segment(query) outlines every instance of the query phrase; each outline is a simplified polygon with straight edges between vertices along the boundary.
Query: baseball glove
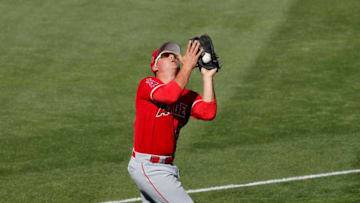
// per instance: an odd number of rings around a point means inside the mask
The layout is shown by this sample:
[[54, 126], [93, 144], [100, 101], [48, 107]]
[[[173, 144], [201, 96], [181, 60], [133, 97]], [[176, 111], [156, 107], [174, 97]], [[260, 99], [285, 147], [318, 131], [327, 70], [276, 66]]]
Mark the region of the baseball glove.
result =
[[201, 70], [201, 68], [204, 68], [209, 70], [217, 68], [217, 72], [221, 67], [220, 68], [219, 58], [215, 52], [212, 40], [209, 35], [205, 34], [198, 37], [197, 36], [191, 39], [193, 41], [197, 40], [198, 41], [200, 42], [200, 46], [199, 49], [203, 48], [202, 49], [204, 50], [201, 56], [200, 56], [196, 66]]

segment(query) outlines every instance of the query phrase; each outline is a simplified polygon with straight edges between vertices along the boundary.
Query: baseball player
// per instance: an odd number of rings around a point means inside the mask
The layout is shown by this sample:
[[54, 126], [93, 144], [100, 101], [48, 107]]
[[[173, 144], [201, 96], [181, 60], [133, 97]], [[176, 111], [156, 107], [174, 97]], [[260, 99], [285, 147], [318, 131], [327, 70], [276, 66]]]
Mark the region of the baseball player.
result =
[[180, 53], [180, 49], [179, 45], [173, 42], [164, 43], [161, 47], [153, 52], [152, 57], [151, 68], [155, 76], [146, 77], [140, 81], [138, 88], [135, 102], [136, 108], [136, 117], [134, 125], [134, 145], [131, 159], [128, 165], [128, 170], [132, 179], [136, 184], [140, 191], [141, 197], [143, 202], [159, 202], [184, 203], [193, 202], [182, 186], [179, 180], [178, 168], [173, 163], [175, 157], [176, 145], [181, 128], [188, 122], [190, 116], [196, 119], [211, 120], [215, 118], [217, 107], [214, 90], [213, 79], [217, 69], [208, 70], [204, 68], [200, 68], [203, 80], [203, 96], [186, 88], [191, 73], [203, 51], [198, 41], [189, 41], [184, 57]]

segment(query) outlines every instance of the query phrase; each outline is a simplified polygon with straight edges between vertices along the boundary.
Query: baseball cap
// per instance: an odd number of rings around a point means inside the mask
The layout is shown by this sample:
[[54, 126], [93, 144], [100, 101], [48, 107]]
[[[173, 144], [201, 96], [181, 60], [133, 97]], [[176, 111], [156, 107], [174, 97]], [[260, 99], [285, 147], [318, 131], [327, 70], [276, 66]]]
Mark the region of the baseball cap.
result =
[[152, 57], [151, 64], [150, 63], [151, 68], [151, 70], [156, 63], [163, 53], [180, 53], [180, 47], [177, 43], [173, 42], [165, 42], [161, 47], [157, 49], [152, 53]]

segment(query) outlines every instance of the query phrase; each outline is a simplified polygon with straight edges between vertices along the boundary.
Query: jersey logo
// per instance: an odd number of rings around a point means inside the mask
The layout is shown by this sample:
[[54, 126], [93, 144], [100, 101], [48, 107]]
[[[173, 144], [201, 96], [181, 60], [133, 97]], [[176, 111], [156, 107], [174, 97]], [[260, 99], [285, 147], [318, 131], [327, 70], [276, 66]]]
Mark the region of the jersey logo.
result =
[[187, 109], [188, 105], [183, 103], [176, 103], [172, 105], [161, 105], [158, 110], [156, 116], [157, 117], [166, 116], [170, 115], [170, 113], [176, 116], [183, 118], [187, 117], [186, 116]]
[[157, 113], [155, 117], [167, 116], [171, 113], [165, 110], [166, 109], [159, 108]]
[[158, 85], [159, 83], [155, 81], [150, 78], [147, 78], [146, 81], [147, 84], [152, 88]]

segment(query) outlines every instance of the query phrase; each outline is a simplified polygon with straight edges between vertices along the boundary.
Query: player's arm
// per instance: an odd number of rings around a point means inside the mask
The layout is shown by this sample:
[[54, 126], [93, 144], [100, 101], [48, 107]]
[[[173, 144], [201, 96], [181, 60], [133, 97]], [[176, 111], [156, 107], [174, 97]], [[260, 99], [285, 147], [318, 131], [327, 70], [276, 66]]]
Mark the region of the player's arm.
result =
[[183, 89], [186, 87], [192, 71], [196, 64], [203, 50], [199, 50], [200, 43], [197, 40], [193, 43], [191, 43], [191, 39], [188, 43], [188, 45], [184, 57], [179, 54], [177, 55], [179, 59], [182, 64], [182, 67], [179, 72], [174, 79], [177, 84]]
[[216, 69], [208, 70], [202, 67], [201, 71], [203, 78], [203, 97], [198, 97], [195, 101], [192, 108], [192, 116], [195, 118], [205, 120], [212, 120], [215, 118], [217, 110], [217, 106], [215, 92], [214, 87], [213, 78], [216, 72]]
[[163, 84], [159, 85], [153, 89], [150, 93], [150, 99], [153, 101], [162, 103], [169, 104], [176, 102], [181, 94], [183, 90], [174, 79], [167, 84]]
[[203, 101], [207, 102], [211, 102], [216, 100], [214, 87], [213, 78], [216, 73], [216, 69], [206, 70], [208, 69], [202, 68], [201, 67], [201, 71], [203, 79]]
[[216, 116], [217, 108], [217, 104], [216, 100], [210, 101], [212, 102], [206, 102], [202, 100], [204, 99], [199, 98], [193, 103], [191, 112], [191, 116], [196, 119], [207, 120], [213, 120]]

